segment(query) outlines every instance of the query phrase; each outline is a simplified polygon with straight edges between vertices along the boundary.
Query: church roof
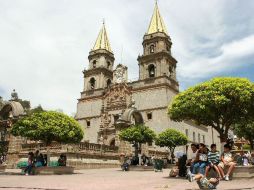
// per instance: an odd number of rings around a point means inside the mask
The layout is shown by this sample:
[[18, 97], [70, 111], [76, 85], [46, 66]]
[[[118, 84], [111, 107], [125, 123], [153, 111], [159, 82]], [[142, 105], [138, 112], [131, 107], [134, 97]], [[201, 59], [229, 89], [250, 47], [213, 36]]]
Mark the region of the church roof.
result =
[[150, 23], [149, 27], [147, 31], [147, 34], [150, 34], [158, 32], [163, 32], [167, 34], [167, 31], [163, 20], [160, 14], [157, 2], [156, 2], [154, 10]]
[[96, 40], [95, 44], [92, 50], [104, 49], [112, 53], [112, 52], [109, 41], [106, 30], [105, 24], [103, 21], [103, 25]]

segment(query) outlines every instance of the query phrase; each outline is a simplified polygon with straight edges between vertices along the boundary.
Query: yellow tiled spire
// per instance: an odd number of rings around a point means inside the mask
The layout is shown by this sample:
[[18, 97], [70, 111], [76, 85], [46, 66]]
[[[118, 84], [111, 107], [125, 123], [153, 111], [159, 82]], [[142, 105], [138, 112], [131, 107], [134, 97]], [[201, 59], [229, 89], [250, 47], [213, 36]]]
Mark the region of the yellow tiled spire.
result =
[[150, 23], [147, 33], [148, 34], [150, 34], [158, 32], [163, 32], [167, 34], [167, 31], [165, 25], [159, 11], [158, 5], [156, 0], [154, 11], [150, 22]]
[[103, 20], [103, 25], [96, 40], [95, 44], [92, 50], [104, 49], [112, 53], [112, 52], [109, 41], [106, 30], [104, 21]]

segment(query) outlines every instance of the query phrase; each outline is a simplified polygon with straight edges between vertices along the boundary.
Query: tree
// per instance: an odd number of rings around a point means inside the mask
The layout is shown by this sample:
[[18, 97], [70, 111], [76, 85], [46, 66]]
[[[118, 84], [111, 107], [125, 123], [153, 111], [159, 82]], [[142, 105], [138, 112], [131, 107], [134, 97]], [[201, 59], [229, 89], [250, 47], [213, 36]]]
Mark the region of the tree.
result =
[[250, 147], [252, 151], [254, 148], [254, 144], [253, 146], [254, 140], [254, 122], [253, 120], [251, 121], [241, 122], [243, 123], [239, 124], [234, 125], [233, 129], [236, 136], [241, 138], [242, 137], [249, 141], [250, 143]]
[[187, 144], [188, 143], [188, 139], [187, 136], [180, 132], [174, 129], [166, 129], [166, 130], [159, 134], [155, 141], [155, 144], [161, 147], [168, 147], [170, 151], [171, 160], [172, 158], [173, 160], [173, 156], [174, 152], [176, 146], [182, 146]]
[[0, 95], [0, 111], [4, 105], [4, 102], [2, 97]]
[[121, 140], [127, 141], [134, 144], [135, 150], [135, 156], [138, 156], [138, 153], [141, 152], [141, 145], [144, 143], [152, 143], [156, 136], [156, 135], [153, 130], [152, 131], [149, 127], [142, 125], [133, 125], [128, 128], [125, 129], [120, 132], [119, 136]]
[[36, 106], [38, 107], [33, 108], [28, 111], [27, 112], [28, 115], [32, 115], [33, 113], [37, 113], [45, 111], [42, 107], [41, 105]]
[[175, 121], [193, 120], [200, 124], [213, 127], [218, 132], [220, 136], [221, 142], [226, 142], [229, 130], [232, 125], [241, 121], [247, 119], [253, 115], [254, 107], [254, 84], [247, 79], [241, 78], [222, 77], [220, 78], [215, 78], [211, 80], [190, 88], [183, 92], [178, 94], [173, 101], [169, 107], [168, 112], [171, 119]]
[[82, 129], [78, 122], [72, 118], [62, 113], [51, 111], [44, 111], [42, 112], [37, 112], [27, 116], [17, 121], [12, 127], [11, 132], [14, 136], [19, 136], [26, 137], [31, 140], [36, 140], [36, 141], [40, 140], [44, 142], [47, 147], [54, 141], [61, 143], [79, 143], [82, 139], [84, 134]]

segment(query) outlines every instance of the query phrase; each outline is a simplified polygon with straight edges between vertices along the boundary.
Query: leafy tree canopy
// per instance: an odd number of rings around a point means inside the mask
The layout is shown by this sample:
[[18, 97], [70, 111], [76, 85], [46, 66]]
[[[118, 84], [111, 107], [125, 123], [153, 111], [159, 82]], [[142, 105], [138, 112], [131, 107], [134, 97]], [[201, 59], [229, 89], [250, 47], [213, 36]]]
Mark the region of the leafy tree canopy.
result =
[[230, 126], [240, 121], [248, 118], [253, 115], [254, 107], [254, 84], [247, 79], [241, 78], [222, 77], [220, 78], [215, 78], [211, 80], [198, 85], [194, 87], [190, 88], [183, 92], [178, 94], [173, 101], [169, 107], [168, 112], [171, 119], [175, 121], [193, 120], [200, 124], [211, 126], [219, 132], [222, 141], [226, 140], [228, 132]]
[[152, 131], [149, 127], [142, 125], [134, 125], [121, 131], [119, 135], [120, 139], [126, 141], [136, 143], [151, 143], [155, 139], [156, 135], [153, 130]]
[[234, 125], [233, 130], [234, 128], [234, 133], [239, 137], [241, 138], [242, 137], [249, 141], [250, 142], [250, 146], [253, 151], [254, 147], [253, 145], [254, 135], [254, 121], [248, 120], [250, 121], [241, 122], [243, 123]]
[[174, 129], [168, 129], [160, 133], [156, 139], [155, 144], [161, 147], [166, 147], [173, 148], [177, 146], [187, 145], [186, 144], [188, 143], [188, 139], [187, 136], [180, 132]]
[[65, 143], [77, 143], [81, 141], [83, 137], [83, 133], [82, 129], [76, 120], [62, 113], [51, 111], [40, 112], [34, 113], [23, 118], [16, 122], [13, 126], [11, 132], [15, 136], [19, 136], [26, 137], [32, 140], [42, 140], [48, 145], [53, 141]]

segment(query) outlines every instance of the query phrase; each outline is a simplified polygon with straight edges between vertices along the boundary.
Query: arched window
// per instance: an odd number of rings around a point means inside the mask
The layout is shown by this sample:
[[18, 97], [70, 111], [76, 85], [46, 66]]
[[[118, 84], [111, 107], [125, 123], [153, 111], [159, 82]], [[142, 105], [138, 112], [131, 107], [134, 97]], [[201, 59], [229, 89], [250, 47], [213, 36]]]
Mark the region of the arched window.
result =
[[151, 65], [149, 65], [148, 69], [150, 79], [152, 77], [155, 77], [155, 67], [152, 63]]
[[90, 88], [93, 89], [95, 88], [95, 82], [96, 82], [94, 78], [91, 78], [90, 81]]
[[111, 80], [109, 78], [107, 81], [107, 87], [110, 87], [111, 83]]
[[150, 53], [154, 53], [154, 45], [151, 45], [150, 48]]
[[110, 63], [108, 60], [107, 64], [107, 68], [110, 69], [111, 64]]
[[169, 66], [169, 77], [171, 77], [173, 73], [173, 67], [171, 66]]
[[93, 62], [93, 68], [96, 68], [96, 65], [97, 61], [95, 59]]
[[167, 44], [166, 49], [168, 51], [170, 51], [170, 48]]

